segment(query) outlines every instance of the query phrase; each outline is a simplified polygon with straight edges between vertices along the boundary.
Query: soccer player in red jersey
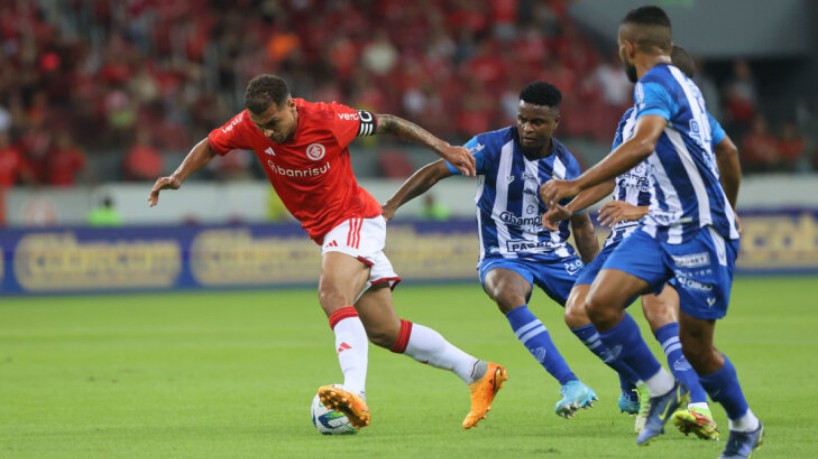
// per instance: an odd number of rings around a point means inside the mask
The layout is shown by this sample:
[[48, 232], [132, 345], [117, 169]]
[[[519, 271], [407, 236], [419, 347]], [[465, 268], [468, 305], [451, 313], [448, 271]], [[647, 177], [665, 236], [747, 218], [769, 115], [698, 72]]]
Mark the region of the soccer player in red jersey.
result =
[[396, 116], [353, 109], [338, 103], [314, 103], [292, 97], [285, 81], [276, 75], [259, 75], [251, 80], [245, 92], [245, 109], [194, 146], [174, 173], [155, 182], [148, 199], [151, 206], [156, 206], [161, 189], [179, 189], [185, 179], [208, 164], [215, 157], [236, 149], [253, 150], [261, 162], [271, 183], [287, 208], [322, 250], [322, 262], [319, 286], [319, 299], [336, 337], [335, 346], [344, 379], [343, 387], [324, 386], [319, 389], [321, 399], [327, 407], [344, 413], [358, 429], [370, 424], [370, 413], [365, 401], [365, 383], [368, 361], [368, 339], [377, 345], [409, 356], [421, 362], [452, 371], [469, 385], [472, 407], [462, 424], [465, 429], [475, 426], [486, 414], [496, 393], [507, 378], [505, 369], [500, 365], [475, 358], [452, 345], [433, 329], [398, 318], [394, 309], [391, 291], [400, 280], [384, 253], [386, 224], [379, 203], [357, 183], [351, 167], [348, 146], [356, 137], [386, 133], [427, 146], [466, 175], [475, 175], [474, 159], [467, 149], [450, 145], [418, 126]]

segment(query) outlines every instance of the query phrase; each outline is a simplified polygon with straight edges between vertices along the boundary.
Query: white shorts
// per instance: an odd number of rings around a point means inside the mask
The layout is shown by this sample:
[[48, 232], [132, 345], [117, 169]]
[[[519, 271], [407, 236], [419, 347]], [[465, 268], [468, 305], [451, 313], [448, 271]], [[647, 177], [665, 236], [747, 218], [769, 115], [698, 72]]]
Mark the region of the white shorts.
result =
[[370, 267], [369, 285], [375, 285], [387, 282], [390, 288], [394, 288], [401, 280], [394, 270], [384, 251], [386, 235], [386, 221], [381, 215], [373, 218], [352, 218], [338, 225], [325, 235], [322, 246], [322, 254], [329, 252], [340, 252], [358, 259]]

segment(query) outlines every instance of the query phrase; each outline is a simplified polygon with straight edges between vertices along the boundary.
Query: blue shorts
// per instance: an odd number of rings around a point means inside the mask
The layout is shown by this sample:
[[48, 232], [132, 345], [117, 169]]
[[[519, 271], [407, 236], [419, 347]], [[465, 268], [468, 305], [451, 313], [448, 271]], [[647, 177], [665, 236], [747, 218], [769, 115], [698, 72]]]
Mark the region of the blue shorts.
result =
[[598, 253], [591, 263], [587, 264], [584, 269], [582, 269], [577, 278], [575, 284], [592, 284], [601, 269], [606, 261], [620, 243], [618, 242], [605, 247], [601, 250]]
[[582, 260], [576, 254], [563, 258], [559, 258], [552, 255], [530, 255], [523, 259], [486, 258], [477, 265], [481, 284], [485, 286], [485, 278], [489, 271], [499, 268], [511, 270], [519, 274], [531, 285], [535, 284], [560, 305], [564, 305], [579, 273], [584, 267]]
[[699, 230], [690, 241], [680, 244], [660, 243], [642, 230], [635, 231], [616, 248], [604, 264], [602, 269], [615, 269], [625, 272], [648, 282], [655, 293], [660, 293], [666, 282], [670, 281], [679, 293], [681, 310], [690, 316], [701, 319], [719, 319], [725, 316], [727, 312], [735, 262], [739, 246], [738, 240], [725, 240], [709, 226]]

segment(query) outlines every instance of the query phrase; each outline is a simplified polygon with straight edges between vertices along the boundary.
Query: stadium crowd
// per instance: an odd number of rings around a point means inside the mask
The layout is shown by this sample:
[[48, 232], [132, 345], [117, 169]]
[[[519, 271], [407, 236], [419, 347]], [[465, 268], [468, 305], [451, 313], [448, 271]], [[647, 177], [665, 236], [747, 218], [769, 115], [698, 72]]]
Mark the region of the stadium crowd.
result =
[[[241, 96], [247, 81], [257, 73], [277, 73], [291, 82], [294, 95], [312, 100], [343, 101], [351, 106], [400, 115], [427, 127], [453, 143], [514, 121], [518, 91], [526, 82], [541, 79], [555, 84], [563, 93], [561, 137], [582, 137], [609, 145], [618, 117], [632, 101], [632, 90], [612, 45], [581, 29], [567, 13], [570, 0], [495, 0], [479, 2], [468, 0], [188, 0], [68, 0], [61, 2], [11, 0], [0, 3], [0, 188], [21, 184], [65, 186], [86, 182], [153, 180], [165, 170], [167, 152], [182, 152], [242, 106]], [[736, 60], [732, 76], [718, 85], [702, 71], [698, 79], [710, 106], [739, 144], [745, 172], [815, 170], [818, 154], [793, 121], [771, 124], [764, 112], [750, 64]], [[222, 177], [250, 176], [254, 160], [247, 152], [228, 156], [217, 164]], [[101, 175], [93, 163], [115, 161], [116, 168]]]

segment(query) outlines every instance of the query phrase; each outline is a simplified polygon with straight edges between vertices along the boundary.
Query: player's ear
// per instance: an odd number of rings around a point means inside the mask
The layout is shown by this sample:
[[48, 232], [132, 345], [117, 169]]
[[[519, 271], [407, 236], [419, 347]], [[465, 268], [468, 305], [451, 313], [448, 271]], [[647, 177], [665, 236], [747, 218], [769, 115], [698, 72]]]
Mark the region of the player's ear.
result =
[[637, 48], [636, 43], [632, 41], [626, 40], [624, 42], [626, 56], [631, 60], [632, 63]]

